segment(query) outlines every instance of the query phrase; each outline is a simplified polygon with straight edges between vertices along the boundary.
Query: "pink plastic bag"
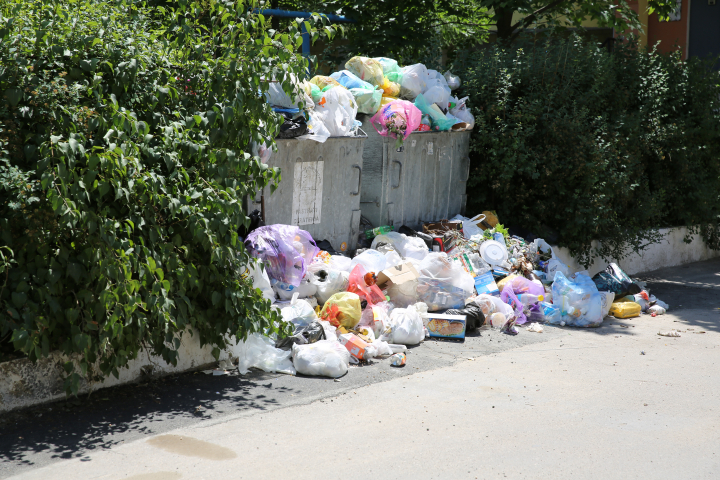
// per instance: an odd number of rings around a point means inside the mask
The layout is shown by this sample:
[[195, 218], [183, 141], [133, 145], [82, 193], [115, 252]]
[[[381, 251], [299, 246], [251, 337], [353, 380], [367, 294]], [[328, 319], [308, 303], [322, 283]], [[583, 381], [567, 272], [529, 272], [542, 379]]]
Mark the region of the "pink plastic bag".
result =
[[528, 279], [524, 277], [518, 275], [506, 284], [506, 286], [511, 286], [513, 293], [517, 295], [520, 294], [545, 295], [545, 291], [543, 286]]
[[360, 263], [354, 267], [350, 275], [348, 287], [347, 291], [356, 294], [363, 299], [367, 300], [369, 307], [379, 303], [387, 301], [379, 287], [373, 282], [371, 286], [366, 283], [365, 278], [367, 273], [364, 267]]
[[310, 234], [296, 226], [278, 224], [257, 228], [250, 233], [245, 242], [249, 252], [252, 256], [258, 258], [265, 266], [270, 279], [289, 284], [298, 287], [307, 270], [307, 267], [320, 250], [316, 245]]
[[503, 289], [501, 296], [501, 300], [505, 303], [509, 305], [513, 308], [515, 315], [515, 324], [523, 324], [527, 321], [527, 317], [525, 315], [523, 311], [523, 305], [516, 296], [513, 292], [512, 286], [508, 283]]
[[403, 100], [395, 100], [381, 107], [379, 111], [372, 117], [371, 122], [373, 126], [380, 135], [398, 139], [399, 144], [406, 139], [421, 123], [422, 114], [418, 108], [410, 102]]

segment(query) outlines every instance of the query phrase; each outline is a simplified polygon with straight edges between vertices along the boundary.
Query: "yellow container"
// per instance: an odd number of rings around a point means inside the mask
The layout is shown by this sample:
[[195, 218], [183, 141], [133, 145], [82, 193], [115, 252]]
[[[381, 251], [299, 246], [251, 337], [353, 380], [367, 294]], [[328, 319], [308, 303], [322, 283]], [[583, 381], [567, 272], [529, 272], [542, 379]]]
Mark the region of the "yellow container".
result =
[[641, 312], [641, 306], [635, 302], [627, 301], [623, 301], [621, 302], [616, 302], [612, 303], [609, 314], [621, 319], [635, 317], [639, 316]]

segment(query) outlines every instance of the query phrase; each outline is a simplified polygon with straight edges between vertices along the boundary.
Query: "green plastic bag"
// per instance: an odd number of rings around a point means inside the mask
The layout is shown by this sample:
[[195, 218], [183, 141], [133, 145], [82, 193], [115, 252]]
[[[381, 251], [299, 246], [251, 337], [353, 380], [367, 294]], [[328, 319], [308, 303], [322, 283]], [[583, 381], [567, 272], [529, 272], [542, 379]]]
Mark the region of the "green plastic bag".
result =
[[310, 84], [311, 86], [311, 93], [312, 101], [316, 103], [320, 101], [322, 97], [322, 92], [320, 88], [316, 85], [314, 84]]
[[403, 75], [402, 72], [398, 71], [399, 72], [392, 72], [385, 74], [386, 78], [392, 82], [399, 84], [402, 84]]
[[414, 104], [422, 113], [431, 116], [433, 130], [445, 131], [449, 131], [456, 122], [455, 120], [449, 119], [438, 109], [433, 108], [433, 105], [428, 103], [423, 95], [419, 94], [415, 100]]
[[377, 61], [382, 65], [384, 75], [386, 76], [390, 73], [400, 73], [401, 70], [396, 60], [384, 57], [377, 57], [373, 59]]
[[375, 114], [380, 107], [383, 93], [383, 91], [378, 89], [353, 88], [349, 90], [355, 99], [358, 106], [358, 112], [366, 114]]

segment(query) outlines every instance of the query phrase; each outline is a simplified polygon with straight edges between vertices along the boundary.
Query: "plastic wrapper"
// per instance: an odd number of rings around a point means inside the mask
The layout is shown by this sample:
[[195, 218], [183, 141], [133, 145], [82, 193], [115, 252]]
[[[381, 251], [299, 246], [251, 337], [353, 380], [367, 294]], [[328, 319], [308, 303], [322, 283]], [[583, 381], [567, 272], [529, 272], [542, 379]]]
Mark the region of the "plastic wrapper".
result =
[[245, 341], [241, 340], [232, 348], [232, 355], [238, 358], [238, 372], [243, 375], [247, 374], [251, 367], [257, 368], [269, 373], [284, 373], [294, 375], [296, 374], [296, 370], [290, 358], [290, 352], [276, 348], [273, 340], [258, 333], [254, 333], [249, 335]]
[[373, 272], [377, 274], [386, 269], [386, 258], [384, 254], [374, 249], [368, 249], [352, 259], [350, 266], [351, 272], [355, 269], [357, 265], [361, 265], [365, 268], [366, 272]]
[[324, 376], [332, 378], [337, 378], [346, 374], [350, 360], [350, 355], [347, 349], [335, 340], [322, 340], [312, 344], [302, 345], [293, 345], [292, 350], [293, 363], [298, 372], [304, 375], [319, 376]]
[[327, 321], [332, 325], [336, 327], [342, 326], [347, 329], [352, 329], [359, 323], [362, 312], [360, 298], [357, 294], [349, 292], [339, 292], [331, 296], [325, 303], [320, 313], [319, 317], [323, 320]]
[[289, 305], [280, 309], [281, 315], [285, 322], [292, 323], [297, 326], [302, 325], [307, 325], [318, 320], [318, 318], [312, 306], [307, 301], [300, 299], [294, 299]]
[[329, 266], [315, 273], [312, 283], [316, 286], [316, 291], [315, 295], [320, 305], [324, 305], [329, 298], [336, 293], [342, 292], [347, 290], [349, 280], [349, 276], [348, 272], [335, 269]]
[[245, 243], [251, 255], [261, 260], [264, 265], [271, 280], [283, 282], [291, 285], [298, 286], [305, 275], [307, 268], [319, 250], [309, 233], [295, 226], [277, 224], [258, 228], [249, 233]]
[[463, 97], [465, 98], [456, 101], [454, 107], [450, 108], [449, 113], [461, 121], [466, 123], [468, 126], [468, 130], [472, 129], [475, 124], [475, 118], [469, 110], [466, 104], [469, 97]]
[[420, 125], [421, 113], [412, 103], [401, 100], [395, 100], [381, 107], [379, 111], [372, 117], [371, 122], [373, 126], [380, 135], [398, 139], [399, 140], [404, 140]]
[[432, 121], [432, 127], [434, 130], [445, 131], [449, 131], [455, 122], [454, 120], [448, 118], [436, 107], [425, 99], [424, 95], [420, 93], [417, 97], [414, 104], [419, 110], [423, 114], [429, 115]]
[[515, 323], [522, 324], [526, 322], [527, 318], [524, 313], [524, 306], [513, 292], [513, 290], [510, 285], [506, 285], [503, 289], [501, 293], [501, 300], [512, 307], [514, 311]]
[[359, 88], [369, 90], [374, 90], [375, 88], [373, 85], [359, 78], [353, 73], [347, 70], [342, 70], [342, 71], [333, 73], [330, 77], [335, 80], [341, 85], [348, 89]]
[[459, 77], [455, 75], [454, 75], [449, 71], [444, 73], [444, 77], [446, 81], [448, 86], [451, 90], [455, 90], [459, 88], [461, 85], [461, 81]]
[[602, 300], [595, 284], [592, 279], [584, 275], [577, 275], [574, 282], [570, 280], [561, 272], [557, 270], [552, 288], [553, 304], [561, 308], [561, 320], [567, 325], [582, 327], [598, 327], [602, 322]]
[[460, 263], [454, 262], [443, 252], [432, 252], [420, 264], [418, 284], [417, 290], [420, 301], [426, 303], [429, 311], [437, 311], [452, 308], [464, 308], [465, 300], [474, 294], [474, 281], [472, 276], [466, 272]]
[[395, 98], [399, 97], [400, 93], [400, 85], [396, 83], [391, 81], [386, 77], [385, 77], [380, 87], [384, 93], [383, 96], [391, 97], [395, 97]]
[[344, 67], [361, 79], [373, 85], [378, 86], [382, 84], [384, 76], [383, 71], [383, 67], [379, 61], [366, 57], [356, 56], [347, 61]]
[[387, 75], [391, 73], [401, 73], [401, 69], [398, 64], [396, 60], [384, 57], [376, 57], [375, 59], [382, 67], [384, 75]]
[[414, 100], [427, 86], [428, 72], [426, 67], [422, 64], [415, 64], [402, 68], [401, 92], [400, 93], [401, 97], [408, 100]]
[[366, 270], [362, 265], [358, 264], [353, 269], [349, 277], [348, 292], [356, 293], [360, 298], [366, 300], [369, 306], [371, 306], [387, 301], [384, 295], [377, 285], [375, 285], [374, 281], [369, 285], [366, 281], [368, 272]]
[[[328, 76], [318, 75], [314, 77], [308, 82], [317, 86], [321, 91], [329, 86], [340, 86], [340, 83], [336, 80]], [[319, 102], [315, 101], [316, 105]]]
[[370, 114], [375, 114], [378, 110], [380, 108], [383, 94], [383, 90], [375, 89], [371, 90], [359, 88], [352, 88], [348, 91], [352, 94], [356, 101], [359, 113]]
[[[407, 345], [414, 345], [418, 344], [425, 338], [422, 320], [415, 306], [411, 305], [406, 308], [396, 308], [390, 313], [391, 343]], [[383, 337], [381, 340], [385, 340]]]

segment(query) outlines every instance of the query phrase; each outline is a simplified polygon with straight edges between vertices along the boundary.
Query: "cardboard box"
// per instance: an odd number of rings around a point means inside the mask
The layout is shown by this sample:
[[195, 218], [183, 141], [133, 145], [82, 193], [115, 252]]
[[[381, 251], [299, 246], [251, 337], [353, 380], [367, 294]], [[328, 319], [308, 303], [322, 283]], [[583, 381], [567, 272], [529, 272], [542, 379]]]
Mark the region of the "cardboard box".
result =
[[433, 314], [428, 314], [428, 322], [427, 327], [430, 337], [442, 338], [463, 339], [465, 338], [466, 330], [466, 315]]
[[435, 231], [443, 232], [444, 231], [454, 230], [462, 232], [463, 230], [463, 226], [462, 221], [454, 221], [442, 220], [440, 221], [423, 223], [423, 232], [427, 233]]
[[491, 272], [489, 271], [475, 277], [475, 289], [478, 294], [487, 294], [500, 297], [500, 292], [493, 276]]
[[432, 241], [432, 252], [450, 252], [454, 249], [456, 241], [455, 235], [449, 232], [443, 233], [431, 233]]
[[365, 355], [365, 350], [368, 345], [369, 344], [358, 337], [358, 336], [351, 333], [339, 335], [338, 340], [342, 345], [344, 345], [351, 355], [359, 360], [363, 360]]
[[414, 267], [412, 263], [408, 262], [384, 270], [377, 276], [376, 283], [379, 287], [383, 288], [386, 283], [390, 281], [395, 284], [399, 285], [409, 281], [416, 280], [419, 278], [419, 274]]

